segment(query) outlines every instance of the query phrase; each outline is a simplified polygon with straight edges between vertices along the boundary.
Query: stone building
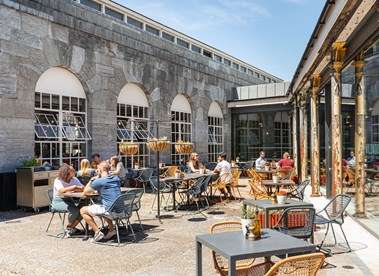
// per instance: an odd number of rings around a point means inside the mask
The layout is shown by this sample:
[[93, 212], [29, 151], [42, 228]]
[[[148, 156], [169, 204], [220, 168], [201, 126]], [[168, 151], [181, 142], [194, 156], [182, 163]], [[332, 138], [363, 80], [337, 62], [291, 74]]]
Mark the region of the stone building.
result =
[[161, 156], [163, 163], [178, 163], [189, 157], [175, 152], [173, 145], [179, 140], [194, 142], [201, 161], [216, 161], [218, 153], [224, 151], [231, 154], [231, 115], [227, 107], [227, 101], [232, 100], [235, 87], [269, 83], [274, 84], [282, 80], [214, 48], [110, 1], [90, 0], [58, 0], [54, 1], [38, 0], [0, 0], [0, 172], [14, 171], [19, 164], [19, 159], [28, 156], [36, 156], [39, 163], [47, 162], [54, 165], [64, 162], [75, 164], [97, 151], [104, 159], [119, 154], [118, 145], [123, 139], [139, 142], [139, 152], [133, 156], [124, 156], [126, 165], [130, 166], [135, 160], [147, 166], [154, 161], [154, 155], [150, 154], [145, 143], [148, 138], [166, 136], [172, 141], [172, 147]]

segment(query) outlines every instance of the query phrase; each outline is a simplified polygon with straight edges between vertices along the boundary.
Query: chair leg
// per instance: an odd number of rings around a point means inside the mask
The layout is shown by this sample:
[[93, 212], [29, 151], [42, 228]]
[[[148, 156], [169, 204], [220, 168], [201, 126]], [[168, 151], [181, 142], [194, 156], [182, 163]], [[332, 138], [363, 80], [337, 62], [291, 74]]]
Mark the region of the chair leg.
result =
[[340, 225], [341, 232], [342, 232], [347, 245], [349, 250], [346, 252], [351, 252], [352, 250], [350, 246], [348, 241], [347, 240], [346, 236], [343, 230], [342, 225]]
[[63, 219], [61, 213], [58, 213], [59, 217], [61, 221], [60, 225], [61, 231], [61, 233], [55, 234], [51, 234], [48, 232], [51, 225], [53, 219], [55, 215], [55, 212], [53, 212], [51, 218], [47, 227], [45, 231], [45, 234], [48, 236], [50, 236], [63, 239], [66, 236], [67, 232], [64, 225], [65, 221], [66, 213], [63, 213]]
[[144, 231], [141, 221], [138, 211], [136, 211], [137, 216], [139, 221], [140, 226], [142, 231]]
[[134, 241], [136, 241], [136, 237], [133, 229], [130, 223], [130, 219], [128, 217], [126, 225], [126, 231], [128, 228], [128, 224], [130, 228], [133, 236]]

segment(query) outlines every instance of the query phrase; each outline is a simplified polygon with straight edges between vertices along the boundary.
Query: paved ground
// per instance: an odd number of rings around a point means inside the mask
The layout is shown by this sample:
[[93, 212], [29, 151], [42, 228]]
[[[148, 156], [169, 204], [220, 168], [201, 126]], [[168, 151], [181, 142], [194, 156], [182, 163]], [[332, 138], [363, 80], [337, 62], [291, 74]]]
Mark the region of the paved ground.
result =
[[[124, 247], [113, 247], [94, 244], [89, 241], [83, 241], [79, 238], [71, 238], [59, 239], [46, 236], [44, 232], [51, 215], [47, 210], [43, 210], [39, 213], [17, 211], [7, 212], [0, 212], [0, 236], [2, 240], [0, 244], [1, 257], [0, 262], [0, 275], [65, 275], [69, 274], [92, 275], [116, 274], [133, 275], [195, 275], [195, 235], [207, 233], [210, 226], [215, 222], [226, 220], [239, 220], [242, 202], [234, 201], [227, 204], [217, 203], [203, 213], [206, 217], [193, 211], [163, 212], [161, 222], [155, 219], [156, 211], [151, 211], [151, 204], [154, 197], [151, 193], [143, 196], [143, 207], [140, 212], [144, 227], [149, 230], [137, 233], [137, 243], [128, 242]], [[332, 250], [337, 253], [326, 260], [335, 266], [329, 265], [320, 271], [319, 275], [341, 275], [346, 272], [355, 275], [379, 275], [379, 269], [377, 265], [379, 258], [379, 241], [351, 218], [347, 217], [343, 228], [354, 251], [350, 253], [341, 253], [341, 247], [337, 247]], [[203, 248], [203, 267], [204, 275], [216, 275], [212, 263], [210, 250]], [[307, 196], [306, 201], [312, 201], [317, 209], [321, 209], [327, 201], [324, 197], [314, 198]], [[326, 229], [318, 229], [315, 234], [315, 243], [320, 242]], [[248, 195], [248, 187], [240, 189], [243, 195]], [[132, 222], [135, 229], [139, 227], [134, 216]], [[342, 243], [341, 234], [337, 231], [338, 240]], [[245, 179], [240, 183], [246, 183]]]

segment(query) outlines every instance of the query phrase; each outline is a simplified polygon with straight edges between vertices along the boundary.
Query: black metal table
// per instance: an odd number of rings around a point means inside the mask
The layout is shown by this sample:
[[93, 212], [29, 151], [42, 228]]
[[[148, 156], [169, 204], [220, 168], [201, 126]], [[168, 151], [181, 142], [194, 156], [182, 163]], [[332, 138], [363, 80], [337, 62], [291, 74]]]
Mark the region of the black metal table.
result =
[[272, 200], [268, 199], [258, 200], [245, 199], [243, 202], [244, 206], [245, 209], [247, 205], [251, 205], [256, 207], [259, 209], [263, 209], [265, 213], [265, 227], [270, 227], [269, 222], [269, 212], [272, 210], [284, 210], [291, 207], [313, 207], [313, 204], [311, 203], [287, 199], [285, 204], [273, 203]]
[[255, 240], [249, 240], [245, 239], [242, 230], [238, 232], [227, 232], [221, 233], [200, 235], [196, 236], [196, 275], [201, 276], [202, 274], [202, 244], [226, 258], [229, 264], [228, 275], [236, 275], [236, 261], [245, 259], [263, 257], [269, 257], [277, 255], [281, 255], [297, 253], [311, 253], [316, 251], [316, 246], [310, 243], [304, 241], [270, 229], [264, 229], [262, 230], [264, 234], [261, 239]]

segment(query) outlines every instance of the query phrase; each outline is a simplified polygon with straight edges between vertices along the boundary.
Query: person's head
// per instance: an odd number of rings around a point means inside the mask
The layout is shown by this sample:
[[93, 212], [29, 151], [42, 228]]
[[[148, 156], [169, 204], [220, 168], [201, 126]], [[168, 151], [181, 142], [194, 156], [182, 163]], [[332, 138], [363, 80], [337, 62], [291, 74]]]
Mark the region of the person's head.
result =
[[222, 153], [219, 155], [219, 159], [221, 159], [221, 161], [226, 159], [226, 153]]
[[354, 157], [355, 153], [354, 151], [350, 151], [350, 156], [353, 157]]
[[289, 159], [290, 158], [290, 154], [287, 152], [286, 151], [283, 155], [284, 160], [285, 159]]
[[119, 160], [118, 156], [112, 156], [110, 159], [111, 166], [115, 167], [119, 161]]
[[98, 153], [94, 153], [92, 156], [92, 161], [98, 164], [100, 163], [100, 155]]
[[263, 158], [265, 157], [265, 152], [264, 151], [260, 151], [260, 157]]
[[192, 152], [194, 153], [191, 153], [190, 157], [190, 161], [194, 163], [198, 162], [199, 157], [197, 153], [196, 152]]
[[68, 183], [75, 175], [75, 169], [71, 166], [66, 163], [62, 163], [58, 171], [58, 177], [59, 179], [64, 181]]
[[111, 166], [109, 162], [107, 161], [101, 161], [99, 165], [98, 166], [98, 174], [101, 175], [104, 173], [108, 175], [111, 168]]
[[85, 159], [81, 160], [80, 166], [80, 170], [85, 170], [90, 168], [90, 163], [88, 159]]

